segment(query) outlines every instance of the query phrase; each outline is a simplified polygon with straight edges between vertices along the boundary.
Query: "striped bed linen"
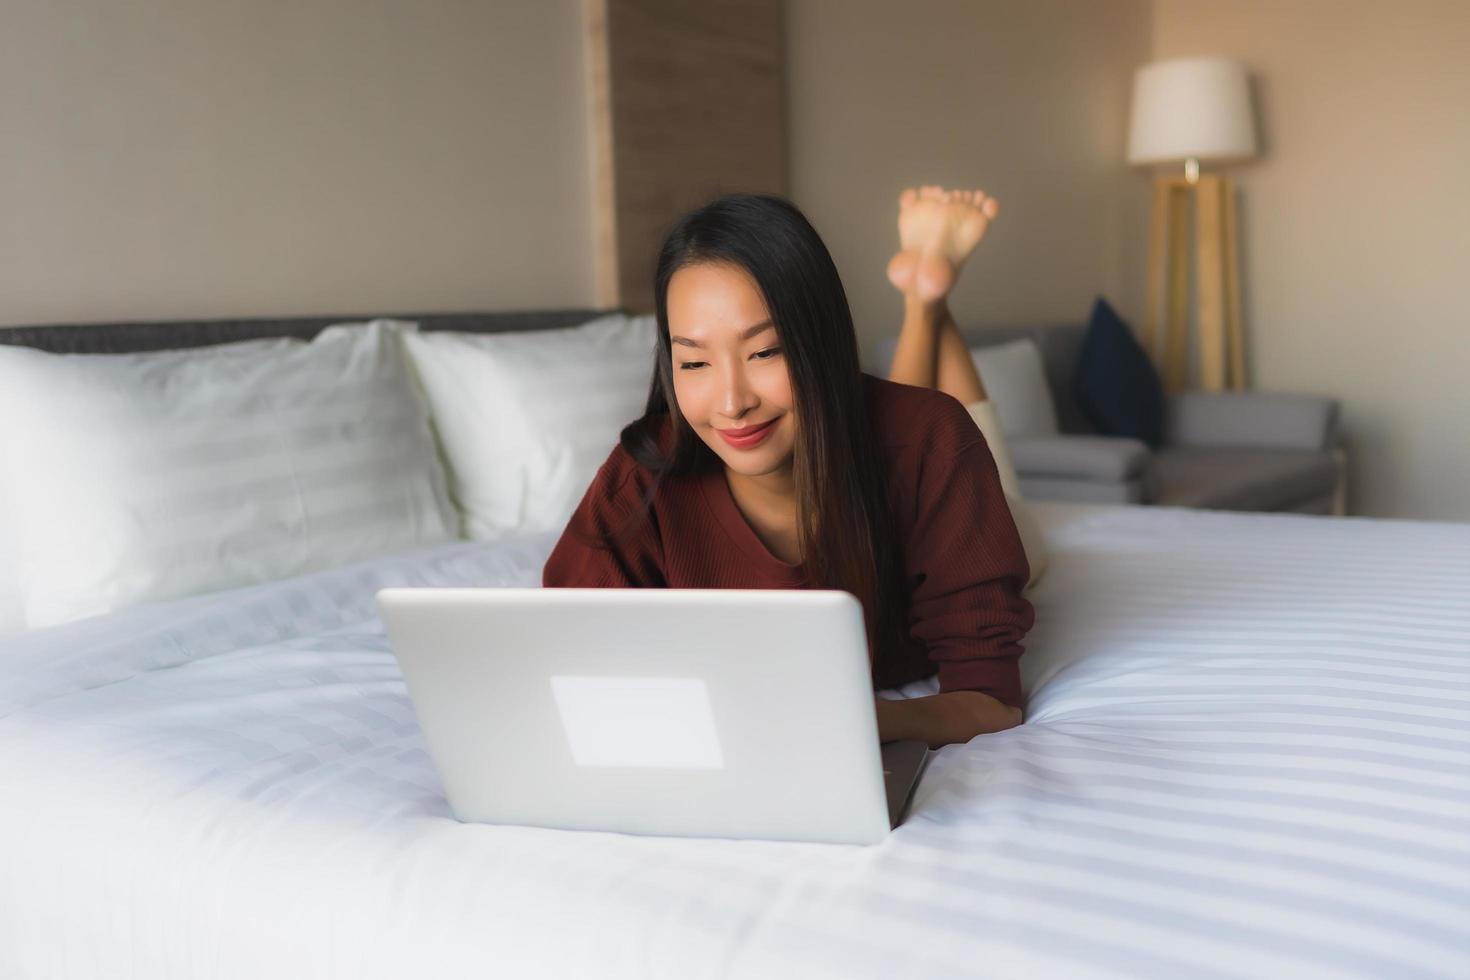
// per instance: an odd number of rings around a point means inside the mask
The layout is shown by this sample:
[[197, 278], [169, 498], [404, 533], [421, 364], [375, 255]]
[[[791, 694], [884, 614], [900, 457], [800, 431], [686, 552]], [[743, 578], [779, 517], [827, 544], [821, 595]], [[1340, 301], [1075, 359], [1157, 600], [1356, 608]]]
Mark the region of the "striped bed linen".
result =
[[1470, 977], [1470, 525], [1044, 505], [1036, 507], [1053, 553], [1023, 660], [1029, 707], [1026, 725], [935, 754], [905, 824], [877, 848], [742, 841], [668, 839], [459, 824], [451, 818], [371, 601], [381, 585], [533, 585], [554, 536], [445, 546], [268, 585], [111, 614], [0, 644], [0, 975], [6, 978], [513, 977]]

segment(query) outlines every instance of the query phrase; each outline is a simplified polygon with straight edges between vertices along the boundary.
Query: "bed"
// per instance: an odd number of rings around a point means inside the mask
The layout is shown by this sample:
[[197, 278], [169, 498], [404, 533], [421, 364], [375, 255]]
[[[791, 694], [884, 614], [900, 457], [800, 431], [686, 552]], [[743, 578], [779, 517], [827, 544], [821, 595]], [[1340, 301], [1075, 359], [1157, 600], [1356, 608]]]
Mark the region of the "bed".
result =
[[[1053, 564], [1033, 596], [1038, 616], [1022, 661], [1029, 711], [1024, 726], [938, 751], [930, 763], [905, 823], [876, 848], [668, 838], [458, 824], [450, 815], [371, 599], [387, 585], [534, 586], [554, 533], [445, 544], [243, 588], [150, 604], [38, 631], [0, 643], [0, 970], [4, 978], [751, 977], [1470, 977], [1470, 525], [1116, 507], [1037, 505]], [[923, 683], [888, 696], [926, 694]]]

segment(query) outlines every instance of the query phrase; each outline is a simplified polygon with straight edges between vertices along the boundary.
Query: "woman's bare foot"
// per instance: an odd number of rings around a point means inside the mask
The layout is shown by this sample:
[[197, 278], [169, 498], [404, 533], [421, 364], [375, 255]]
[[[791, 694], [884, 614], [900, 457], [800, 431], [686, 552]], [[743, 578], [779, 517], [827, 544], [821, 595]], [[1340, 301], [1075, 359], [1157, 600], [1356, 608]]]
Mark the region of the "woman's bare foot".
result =
[[907, 189], [901, 194], [899, 220], [900, 250], [888, 264], [888, 277], [895, 287], [905, 294], [912, 293], [925, 302], [941, 299], [952, 289], [962, 264], [984, 235], [989, 223], [998, 213], [998, 202], [980, 191], [945, 191], [935, 185], [917, 189]]
[[929, 185], [917, 189], [909, 187], [900, 193], [898, 224], [900, 239], [900, 251], [893, 256], [888, 267], [888, 277], [895, 287], [905, 294], [912, 288], [915, 270], [922, 246], [937, 236], [942, 231], [944, 206], [938, 195], [943, 192], [936, 186]]

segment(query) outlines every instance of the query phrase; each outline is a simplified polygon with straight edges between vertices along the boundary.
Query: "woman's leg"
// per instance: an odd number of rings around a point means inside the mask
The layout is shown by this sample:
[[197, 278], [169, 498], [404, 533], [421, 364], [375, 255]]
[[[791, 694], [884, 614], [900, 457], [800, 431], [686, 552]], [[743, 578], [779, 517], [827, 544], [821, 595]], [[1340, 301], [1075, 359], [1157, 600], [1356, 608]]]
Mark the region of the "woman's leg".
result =
[[917, 190], [909, 189], [900, 194], [900, 250], [889, 263], [888, 277], [904, 295], [904, 318], [889, 375], [891, 381], [943, 390], [967, 405], [986, 400], [986, 390], [945, 300], [966, 258], [980, 241], [999, 208], [995, 200], [978, 191], [944, 191], [930, 185]]
[[935, 187], [905, 191], [900, 197], [900, 250], [889, 263], [888, 278], [904, 295], [904, 319], [889, 376], [891, 381], [943, 390], [966, 406], [990, 449], [1006, 499], [1030, 565], [1030, 585], [1035, 583], [1048, 564], [1043, 536], [1021, 498], [1019, 482], [999, 421], [970, 353], [945, 301], [964, 261], [983, 236], [990, 220], [999, 212], [995, 201], [980, 192], [945, 192]]
[[921, 387], [935, 387], [950, 394], [966, 405], [987, 399], [987, 394], [971, 355], [944, 300], [924, 301], [913, 295], [906, 295], [903, 321], [889, 374], [889, 380]]
[[937, 379], [937, 355], [941, 330], [940, 304], [933, 301], [924, 301], [911, 294], [904, 294], [904, 317], [889, 373], [889, 380], [918, 387], [934, 387]]
[[936, 388], [953, 396], [965, 405], [988, 400], [988, 395], [968, 347], [961, 335], [947, 304], [941, 301], [941, 305]]

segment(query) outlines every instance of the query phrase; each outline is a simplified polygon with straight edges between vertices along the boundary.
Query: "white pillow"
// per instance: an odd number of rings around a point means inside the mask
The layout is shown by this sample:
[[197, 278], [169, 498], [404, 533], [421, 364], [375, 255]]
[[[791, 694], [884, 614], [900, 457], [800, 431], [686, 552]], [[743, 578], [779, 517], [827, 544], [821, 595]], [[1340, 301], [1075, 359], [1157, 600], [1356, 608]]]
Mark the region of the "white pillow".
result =
[[462, 513], [465, 536], [488, 540], [509, 534], [559, 530], [564, 526], [625, 425], [642, 415], [654, 367], [655, 318], [611, 315], [570, 329], [482, 334], [430, 331], [402, 335], [433, 409], [434, 422], [450, 467], [451, 494]]
[[1008, 436], [1055, 435], [1058, 431], [1055, 409], [1047, 382], [1040, 352], [1032, 340], [1024, 338], [997, 345], [971, 348], [971, 354], [989, 398], [994, 405], [1003, 432]]
[[312, 341], [272, 339], [185, 350], [116, 355], [58, 355], [20, 348], [0, 349], [0, 520], [13, 544], [26, 624], [35, 629], [148, 601], [262, 582], [453, 538], [456, 522], [423, 400], [416, 389], [393, 324], [378, 322], [330, 327]]

